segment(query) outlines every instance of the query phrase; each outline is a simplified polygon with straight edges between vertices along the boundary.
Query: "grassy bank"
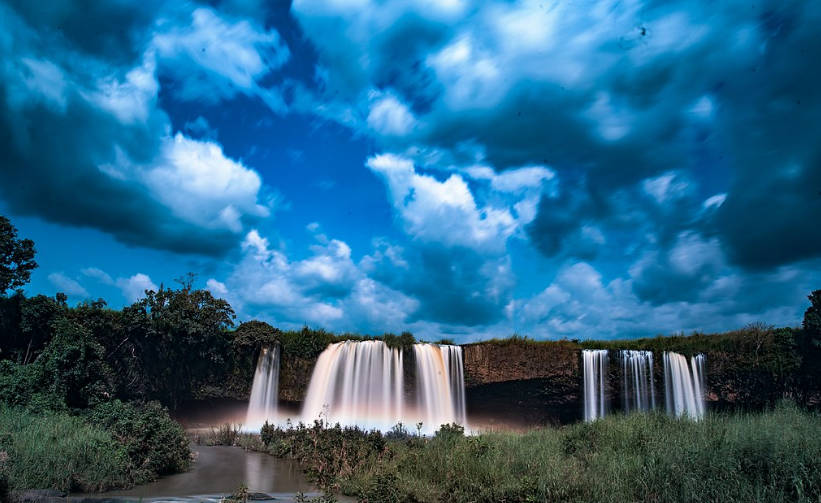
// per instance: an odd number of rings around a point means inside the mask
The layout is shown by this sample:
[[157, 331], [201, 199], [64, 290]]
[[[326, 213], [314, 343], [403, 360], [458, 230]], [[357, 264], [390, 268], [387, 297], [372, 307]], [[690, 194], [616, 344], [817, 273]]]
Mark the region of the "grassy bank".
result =
[[11, 489], [50, 488], [66, 491], [101, 491], [129, 485], [129, 459], [125, 446], [119, 445], [111, 435], [102, 428], [83, 423], [79, 418], [60, 414], [34, 414], [23, 410], [2, 407], [0, 411], [0, 471], [6, 477]]
[[269, 428], [259, 437], [244, 439], [252, 447], [304, 462], [314, 480], [327, 489], [337, 490], [366, 502], [525, 502], [536, 501], [603, 502], [643, 501], [662, 502], [693, 502], [702, 501], [747, 502], [818, 501], [821, 497], [821, 419], [784, 403], [770, 412], [755, 414], [712, 415], [700, 422], [682, 421], [662, 415], [613, 416], [596, 422], [520, 433], [493, 432], [465, 438], [456, 427], [443, 429], [432, 439], [419, 438], [398, 429], [387, 436], [351, 429], [296, 426], [288, 430]]
[[191, 463], [188, 442], [179, 426], [168, 418], [167, 411], [156, 404], [127, 404], [116, 401], [100, 405], [78, 416], [60, 412], [34, 411], [0, 405], [0, 493], [4, 486], [11, 490], [38, 489], [55, 489], [65, 491], [95, 492], [127, 487], [156, 479], [160, 475], [186, 470]]

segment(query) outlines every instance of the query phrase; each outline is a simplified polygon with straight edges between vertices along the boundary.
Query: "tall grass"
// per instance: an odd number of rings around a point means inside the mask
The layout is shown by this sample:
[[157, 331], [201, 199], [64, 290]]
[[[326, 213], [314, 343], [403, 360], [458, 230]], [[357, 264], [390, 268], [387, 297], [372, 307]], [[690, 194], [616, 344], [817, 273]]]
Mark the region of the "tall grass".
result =
[[0, 472], [4, 472], [12, 489], [49, 488], [65, 491], [76, 491], [93, 492], [129, 486], [129, 458], [125, 447], [117, 443], [110, 434], [101, 428], [85, 424], [78, 418], [56, 413], [36, 414], [18, 409], [0, 406]]
[[[410, 438], [382, 443], [362, 433], [358, 438], [337, 429], [305, 428], [268, 435], [270, 451], [278, 455], [297, 458], [308, 464], [310, 474], [324, 469], [321, 484], [369, 502], [527, 502], [531, 501], [606, 502], [644, 501], [651, 502], [808, 502], [821, 500], [821, 421], [818, 416], [807, 413], [788, 403], [767, 412], [754, 414], [710, 415], [698, 422], [676, 419], [661, 414], [624, 416], [616, 415], [591, 423], [580, 423], [559, 428], [538, 429], [526, 433], [498, 432], [466, 437], [449, 433], [430, 438]], [[339, 472], [328, 473], [328, 466], [339, 466]], [[321, 445], [321, 457], [311, 452]]]

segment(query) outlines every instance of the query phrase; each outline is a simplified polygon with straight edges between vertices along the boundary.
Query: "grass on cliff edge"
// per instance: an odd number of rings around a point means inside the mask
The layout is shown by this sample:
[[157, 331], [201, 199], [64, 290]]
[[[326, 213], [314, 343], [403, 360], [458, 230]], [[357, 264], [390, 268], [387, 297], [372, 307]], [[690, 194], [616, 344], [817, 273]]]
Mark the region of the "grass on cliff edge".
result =
[[354, 429], [297, 426], [292, 429], [268, 431], [263, 445], [260, 437], [246, 438], [244, 443], [281, 457], [289, 457], [305, 463], [309, 475], [327, 489], [340, 491], [364, 502], [529, 502], [533, 501], [600, 502], [650, 501], [655, 502], [808, 502], [821, 500], [821, 419], [790, 404], [782, 404], [770, 411], [756, 414], [713, 414], [699, 422], [673, 419], [662, 414], [621, 416], [616, 415], [591, 423], [535, 430], [527, 433], [492, 432], [466, 438], [452, 428], [442, 429], [434, 438], [424, 439], [405, 434], [396, 440]]

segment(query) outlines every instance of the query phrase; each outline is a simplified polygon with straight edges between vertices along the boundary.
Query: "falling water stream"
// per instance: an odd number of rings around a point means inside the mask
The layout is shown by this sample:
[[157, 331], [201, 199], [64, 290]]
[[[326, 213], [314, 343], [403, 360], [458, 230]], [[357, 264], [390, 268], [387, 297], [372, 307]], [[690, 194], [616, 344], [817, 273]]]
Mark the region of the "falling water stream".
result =
[[627, 413], [636, 411], [648, 412], [656, 407], [655, 390], [653, 375], [653, 351], [631, 350], [625, 350], [621, 352], [622, 376], [622, 403], [623, 411]]
[[666, 407], [669, 414], [677, 416], [685, 416], [695, 419], [701, 418], [705, 413], [704, 386], [704, 366], [705, 358], [703, 354], [692, 356], [688, 364], [687, 358], [680, 354], [672, 352], [664, 352], [665, 393]]
[[440, 425], [455, 422], [464, 424], [466, 418], [462, 350], [459, 346], [427, 344], [416, 344], [413, 349], [416, 366], [415, 394], [406, 392], [403, 352], [390, 348], [380, 341], [346, 341], [330, 345], [319, 357], [311, 379], [301, 416], [306, 423], [320, 418], [331, 424], [354, 425], [367, 429], [389, 430], [400, 422], [409, 425], [421, 424], [421, 433], [433, 433]]
[[277, 404], [280, 366], [280, 347], [278, 343], [273, 345], [263, 347], [260, 352], [253, 382], [246, 420], [246, 426], [258, 430], [266, 421], [277, 422]]
[[604, 416], [606, 411], [605, 388], [605, 381], [607, 373], [608, 361], [608, 350], [582, 350], [583, 366], [584, 390], [584, 413], [585, 421], [591, 421]]

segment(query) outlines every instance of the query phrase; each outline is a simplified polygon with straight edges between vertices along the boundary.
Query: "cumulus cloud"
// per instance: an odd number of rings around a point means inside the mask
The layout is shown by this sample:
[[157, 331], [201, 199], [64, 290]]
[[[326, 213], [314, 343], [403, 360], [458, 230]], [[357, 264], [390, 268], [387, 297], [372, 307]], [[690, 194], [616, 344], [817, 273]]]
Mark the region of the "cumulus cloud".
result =
[[81, 273], [86, 276], [93, 278], [105, 285], [114, 285], [115, 283], [112, 277], [104, 271], [98, 268], [92, 268], [86, 268], [81, 270]]
[[236, 233], [241, 231], [243, 227], [241, 220], [242, 216], [265, 217], [269, 215], [269, 209], [256, 202], [263, 182], [257, 173], [241, 164], [226, 157], [218, 144], [193, 140], [178, 133], [174, 138], [165, 140], [161, 148], [160, 156], [144, 174], [146, 184], [154, 195], [180, 218], [204, 228], [225, 229]]
[[[533, 218], [536, 202], [541, 193], [542, 181], [551, 177], [549, 171], [543, 168], [525, 168], [498, 176], [487, 168], [473, 167], [465, 171], [477, 181], [490, 181], [489, 186], [497, 193], [520, 195], [509, 200], [501, 199], [499, 205], [486, 201], [478, 202], [465, 177], [458, 173], [451, 174], [442, 182], [431, 174], [418, 173], [411, 159], [391, 154], [383, 154], [368, 159], [367, 166], [384, 180], [388, 189], [390, 199], [406, 232], [415, 239], [428, 243], [439, 243], [449, 246], [460, 246], [493, 253], [503, 251], [507, 240]], [[528, 187], [536, 191], [522, 191]]]
[[80, 7], [61, 9], [59, 13], [32, 9], [25, 4], [0, 5], [0, 21], [6, 35], [0, 38], [0, 97], [0, 148], [4, 153], [0, 175], [0, 193], [12, 211], [63, 224], [94, 228], [109, 233], [123, 243], [189, 253], [223, 255], [240, 241], [246, 225], [271, 214], [259, 175], [252, 169], [226, 156], [214, 138], [193, 139], [180, 133], [171, 136], [169, 118], [159, 104], [160, 76], [175, 68], [183, 73], [164, 80], [166, 85], [192, 88], [182, 80], [207, 74], [200, 89], [224, 100], [241, 92], [277, 108], [278, 91], [260, 86], [257, 81], [279, 68], [288, 58], [288, 51], [274, 30], [263, 30], [253, 22], [227, 19], [213, 9], [199, 8], [193, 14], [159, 9], [159, 5], [147, 5], [141, 10], [128, 5], [103, 7], [90, 14]]
[[369, 277], [352, 261], [350, 247], [344, 242], [334, 239], [310, 247], [311, 256], [301, 260], [291, 261], [286, 253], [272, 246], [268, 239], [260, 235], [258, 231], [253, 230], [246, 235], [242, 248], [244, 255], [224, 283], [210, 279], [208, 285], [212, 292], [219, 291], [225, 298], [245, 312], [263, 310], [272, 321], [291, 329], [306, 324], [340, 330], [381, 332], [387, 330], [402, 331], [410, 315], [418, 308], [418, 301]]
[[770, 274], [752, 275], [735, 270], [711, 277], [699, 294], [687, 298], [656, 305], [641, 299], [634, 291], [631, 279], [616, 278], [607, 283], [600, 272], [587, 263], [582, 262], [563, 266], [551, 284], [533, 297], [516, 300], [512, 314], [519, 328], [537, 337], [556, 338], [603, 339], [650, 336], [694, 331], [711, 332], [737, 328], [750, 323], [761, 321], [781, 326], [795, 325], [799, 321], [797, 306], [803, 305], [803, 290], [794, 289], [794, 281], [800, 278], [801, 288], [807, 289], [821, 278], [806, 265], [802, 268], [784, 268]]
[[157, 291], [158, 287], [151, 279], [148, 275], [142, 273], [138, 273], [128, 278], [118, 278], [115, 284], [121, 291], [123, 295], [129, 303], [137, 302], [145, 296], [145, 291], [150, 290]]
[[89, 296], [88, 291], [78, 282], [62, 273], [52, 273], [47, 276], [50, 283], [59, 291], [71, 296], [85, 298]]
[[190, 23], [180, 23], [175, 18], [160, 20], [160, 26], [171, 25], [168, 29], [159, 33], [152, 41], [152, 49], [156, 50], [158, 57], [168, 61], [166, 69], [174, 75], [177, 82], [176, 95], [182, 99], [213, 101], [232, 97], [238, 92], [257, 97], [273, 109], [282, 112], [286, 108], [280, 92], [260, 85], [260, 80], [271, 72], [281, 67], [290, 58], [290, 52], [275, 30], [263, 30], [248, 20], [228, 21], [211, 9], [202, 7], [193, 11], [190, 16]]

